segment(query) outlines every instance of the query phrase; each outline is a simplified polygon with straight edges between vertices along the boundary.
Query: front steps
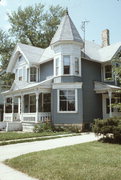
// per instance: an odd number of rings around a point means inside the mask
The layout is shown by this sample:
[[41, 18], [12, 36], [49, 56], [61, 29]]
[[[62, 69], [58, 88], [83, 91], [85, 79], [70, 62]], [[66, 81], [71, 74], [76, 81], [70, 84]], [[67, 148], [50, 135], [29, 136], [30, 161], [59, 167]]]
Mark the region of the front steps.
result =
[[22, 122], [23, 131], [26, 132], [33, 132], [33, 129], [35, 125], [35, 123], [27, 122]]

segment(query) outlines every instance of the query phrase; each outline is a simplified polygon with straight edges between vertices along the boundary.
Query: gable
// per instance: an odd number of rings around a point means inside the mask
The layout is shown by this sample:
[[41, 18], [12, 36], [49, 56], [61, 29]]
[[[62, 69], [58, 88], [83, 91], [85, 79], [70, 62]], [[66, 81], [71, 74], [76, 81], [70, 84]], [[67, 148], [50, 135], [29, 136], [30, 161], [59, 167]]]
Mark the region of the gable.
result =
[[29, 64], [29, 62], [25, 55], [24, 54], [21, 50], [18, 45], [17, 45], [14, 50], [9, 62], [6, 72], [14, 73], [14, 69], [17, 64], [19, 65], [18, 61], [19, 59], [20, 54], [22, 57], [20, 64], [24, 63]]

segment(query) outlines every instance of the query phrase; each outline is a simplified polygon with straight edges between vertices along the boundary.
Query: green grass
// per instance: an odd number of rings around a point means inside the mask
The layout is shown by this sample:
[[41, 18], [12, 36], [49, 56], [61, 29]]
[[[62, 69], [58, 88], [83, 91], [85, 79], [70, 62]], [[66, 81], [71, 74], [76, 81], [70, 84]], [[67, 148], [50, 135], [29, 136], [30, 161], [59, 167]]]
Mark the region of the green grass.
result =
[[33, 132], [29, 133], [25, 133], [21, 132], [20, 133], [16, 132], [3, 132], [5, 133], [1, 132], [0, 135], [0, 141], [12, 140], [19, 139], [30, 138], [35, 137], [50, 136], [62, 134], [67, 134], [63, 132], [49, 132], [35, 133], [31, 133]]
[[121, 179], [121, 146], [119, 145], [100, 143], [102, 142], [92, 142], [90, 143], [86, 143], [78, 145], [50, 150], [27, 154], [18, 157], [10, 160], [6, 160], [6, 164], [29, 175], [30, 176], [37, 178], [41, 180], [117, 180]]

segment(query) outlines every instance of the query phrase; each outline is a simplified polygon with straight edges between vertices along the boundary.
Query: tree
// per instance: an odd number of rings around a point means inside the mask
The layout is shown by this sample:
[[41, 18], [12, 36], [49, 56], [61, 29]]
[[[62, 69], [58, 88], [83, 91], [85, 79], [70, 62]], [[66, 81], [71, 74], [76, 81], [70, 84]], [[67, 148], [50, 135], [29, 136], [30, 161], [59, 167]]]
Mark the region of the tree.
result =
[[15, 42], [12, 41], [8, 34], [1, 29], [0, 30], [0, 56], [1, 54], [0, 58], [1, 64], [1, 68], [2, 70], [6, 69], [7, 66], [11, 55], [13, 50], [15, 46]]
[[12, 36], [16, 38], [16, 40], [19, 40], [20, 42], [43, 48], [44, 48], [48, 47], [53, 36], [57, 28], [57, 26], [60, 22], [60, 20], [64, 14], [65, 10], [61, 7], [59, 5], [55, 6], [51, 6], [48, 11], [45, 11], [45, 6], [40, 3], [39, 4], [35, 4], [35, 6], [29, 6], [23, 9], [20, 6], [17, 11], [17, 12], [14, 11], [10, 14], [8, 14], [9, 20], [11, 27], [9, 30]]
[[[65, 10], [60, 6], [59, 5], [55, 6], [50, 6], [49, 10], [47, 11], [46, 12], [45, 7], [43, 4], [39, 3], [40, 4], [35, 4], [35, 6], [29, 6], [23, 9], [20, 6], [17, 11], [13, 11], [12, 14], [8, 13], [9, 20], [11, 27], [9, 30], [9, 34], [6, 33], [2, 30], [0, 30], [0, 50], [1, 54], [0, 59], [1, 66], [0, 69], [4, 70], [7, 68], [9, 60], [11, 56], [16, 43], [19, 42], [32, 45], [38, 47], [44, 48], [48, 47], [53, 36], [57, 29], [58, 24], [59, 24], [61, 19], [65, 12]], [[14, 76], [9, 73], [8, 74], [4, 74], [0, 76], [0, 80], [4, 82], [3, 84], [3, 88], [11, 86], [13, 79]]]

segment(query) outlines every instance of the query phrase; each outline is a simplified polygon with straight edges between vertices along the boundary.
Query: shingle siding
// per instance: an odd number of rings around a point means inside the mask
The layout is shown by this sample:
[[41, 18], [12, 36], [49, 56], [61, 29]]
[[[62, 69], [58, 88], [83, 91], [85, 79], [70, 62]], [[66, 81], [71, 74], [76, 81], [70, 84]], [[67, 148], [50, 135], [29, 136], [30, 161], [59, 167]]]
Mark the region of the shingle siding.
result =
[[52, 60], [48, 62], [40, 65], [40, 81], [43, 81], [49, 78], [54, 75], [53, 70], [53, 60]]

